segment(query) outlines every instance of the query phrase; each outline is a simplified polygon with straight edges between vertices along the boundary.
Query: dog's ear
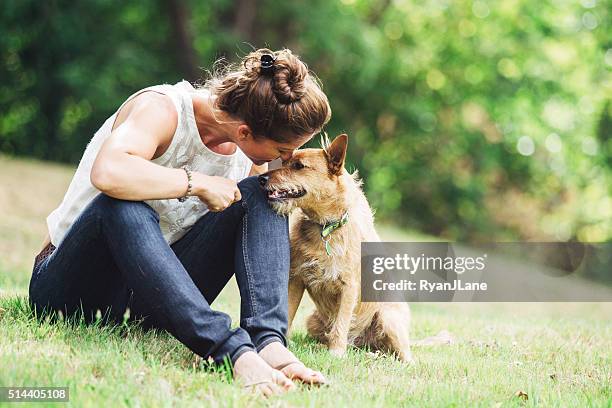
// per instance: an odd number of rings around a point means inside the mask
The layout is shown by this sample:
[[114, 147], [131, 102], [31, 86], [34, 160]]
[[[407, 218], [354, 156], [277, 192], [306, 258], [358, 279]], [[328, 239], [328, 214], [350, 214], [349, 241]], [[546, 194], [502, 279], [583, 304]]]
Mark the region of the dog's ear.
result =
[[345, 134], [341, 134], [335, 138], [325, 151], [326, 153], [328, 164], [328, 168], [331, 174], [337, 175], [341, 174], [344, 167], [347, 147], [348, 141], [348, 136]]

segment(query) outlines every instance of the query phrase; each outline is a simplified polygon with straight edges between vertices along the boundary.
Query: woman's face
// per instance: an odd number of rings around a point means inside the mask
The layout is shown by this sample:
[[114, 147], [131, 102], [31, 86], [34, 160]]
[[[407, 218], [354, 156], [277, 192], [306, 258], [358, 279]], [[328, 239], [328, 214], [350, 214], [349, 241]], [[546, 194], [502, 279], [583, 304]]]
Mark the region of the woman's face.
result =
[[284, 161], [289, 160], [292, 156], [294, 151], [303, 145], [311, 139], [314, 135], [301, 135], [290, 142], [282, 143], [266, 138], [261, 138], [255, 139], [250, 129], [247, 125], [241, 125], [238, 130], [238, 136], [237, 143], [239, 147], [255, 165], [259, 166], [276, 159], [280, 157]]

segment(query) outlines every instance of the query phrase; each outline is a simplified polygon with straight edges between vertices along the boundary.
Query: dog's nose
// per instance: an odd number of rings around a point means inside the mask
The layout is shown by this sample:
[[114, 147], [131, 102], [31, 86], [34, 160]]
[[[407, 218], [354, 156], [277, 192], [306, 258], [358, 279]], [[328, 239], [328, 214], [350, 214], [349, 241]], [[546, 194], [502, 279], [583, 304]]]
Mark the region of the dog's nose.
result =
[[259, 183], [261, 186], [265, 186], [268, 181], [269, 177], [268, 175], [260, 175], [258, 178]]

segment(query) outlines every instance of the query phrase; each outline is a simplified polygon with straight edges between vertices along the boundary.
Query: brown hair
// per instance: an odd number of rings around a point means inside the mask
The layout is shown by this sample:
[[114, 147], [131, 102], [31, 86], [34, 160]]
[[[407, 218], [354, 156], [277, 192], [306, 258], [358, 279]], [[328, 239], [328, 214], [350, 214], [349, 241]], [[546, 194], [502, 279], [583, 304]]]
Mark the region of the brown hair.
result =
[[[273, 52], [268, 49], [258, 49], [245, 56], [239, 66], [233, 65], [226, 65], [220, 73], [218, 69], [204, 85], [216, 96], [215, 107], [232, 115], [245, 122], [251, 129], [255, 137], [265, 137], [281, 143], [289, 141], [299, 135], [319, 133], [331, 117], [331, 110], [327, 97], [322, 91], [317, 78], [297, 56], [288, 49]], [[263, 73], [259, 63], [263, 54], [272, 54], [275, 59], [272, 74]]]

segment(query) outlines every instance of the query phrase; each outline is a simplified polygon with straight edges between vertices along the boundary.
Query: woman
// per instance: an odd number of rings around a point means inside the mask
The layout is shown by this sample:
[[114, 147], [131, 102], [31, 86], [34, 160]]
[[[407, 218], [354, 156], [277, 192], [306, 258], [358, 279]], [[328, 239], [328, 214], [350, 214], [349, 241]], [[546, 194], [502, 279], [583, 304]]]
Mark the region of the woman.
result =
[[[89, 143], [61, 205], [47, 217], [49, 233], [35, 261], [29, 292], [31, 305], [39, 312], [48, 309], [70, 314], [83, 310], [88, 321], [104, 312], [103, 321], [121, 322], [125, 316], [141, 320], [144, 326], [165, 329], [194, 352], [219, 364], [229, 358], [236, 378], [269, 396], [295, 387], [291, 379], [318, 384], [326, 382], [322, 374], [305, 367], [286, 347], [289, 244], [287, 219], [273, 212], [255, 174], [266, 171], [267, 163], [279, 157], [286, 160], [328, 122], [331, 114], [328, 100], [303, 62], [288, 50], [274, 52], [262, 48], [246, 56], [241, 64], [213, 77], [197, 90], [186, 81], [149, 87], [132, 94], [96, 133]], [[230, 317], [209, 307], [234, 273], [242, 296], [240, 327], [230, 331]]]

